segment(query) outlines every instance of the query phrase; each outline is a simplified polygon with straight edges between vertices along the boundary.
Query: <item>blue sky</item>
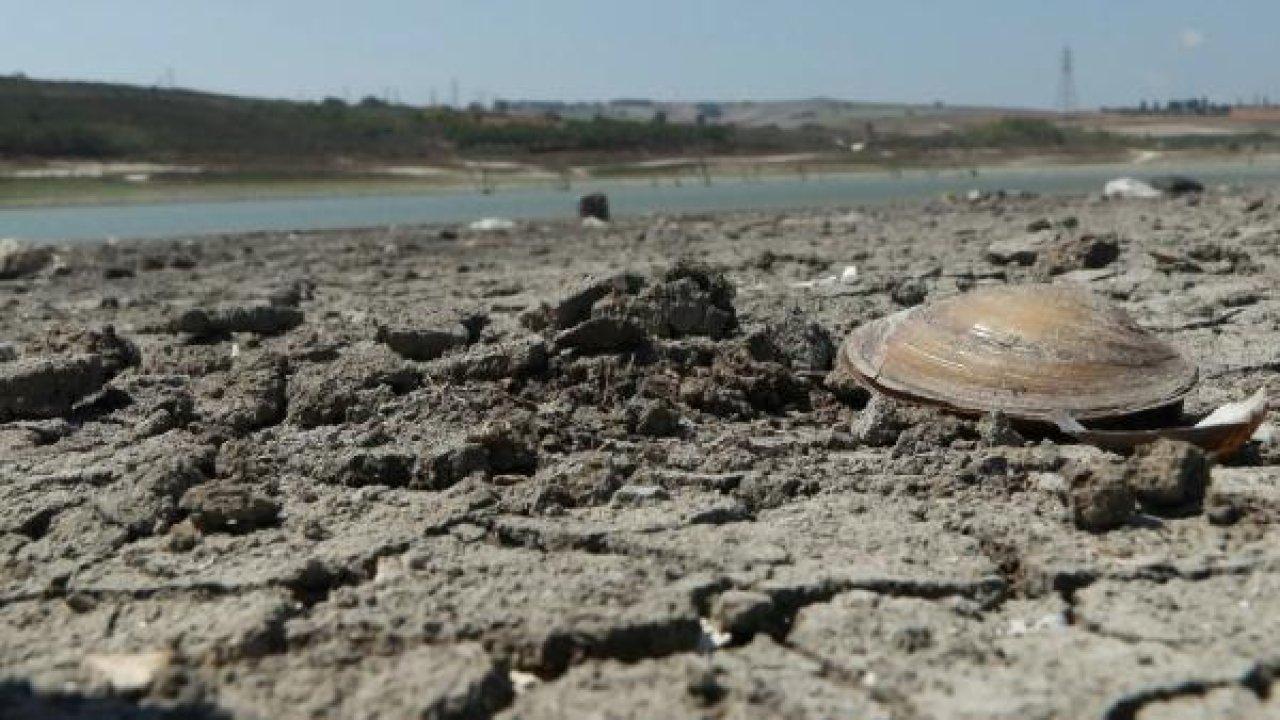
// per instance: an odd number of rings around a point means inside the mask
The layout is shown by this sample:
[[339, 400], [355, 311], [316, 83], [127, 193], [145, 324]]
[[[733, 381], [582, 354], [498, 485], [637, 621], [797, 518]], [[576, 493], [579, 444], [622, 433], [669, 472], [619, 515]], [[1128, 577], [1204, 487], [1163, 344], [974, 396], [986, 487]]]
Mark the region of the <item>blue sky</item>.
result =
[[34, 77], [80, 78], [152, 84], [171, 69], [181, 87], [293, 98], [396, 92], [406, 102], [426, 102], [433, 89], [445, 100], [456, 77], [463, 101], [492, 98], [605, 99], [622, 96], [677, 100], [802, 98], [821, 95], [857, 100], [1051, 106], [1055, 100], [1060, 49], [1067, 42], [1075, 49], [1077, 90], [1082, 105], [1121, 104], [1143, 97], [1207, 95], [1223, 101], [1265, 93], [1280, 100], [1280, 3], [1275, 0], [983, 0], [775, 1], [767, 0], [456, 0], [452, 2], [393, 0], [0, 0], [0, 72], [23, 72]]

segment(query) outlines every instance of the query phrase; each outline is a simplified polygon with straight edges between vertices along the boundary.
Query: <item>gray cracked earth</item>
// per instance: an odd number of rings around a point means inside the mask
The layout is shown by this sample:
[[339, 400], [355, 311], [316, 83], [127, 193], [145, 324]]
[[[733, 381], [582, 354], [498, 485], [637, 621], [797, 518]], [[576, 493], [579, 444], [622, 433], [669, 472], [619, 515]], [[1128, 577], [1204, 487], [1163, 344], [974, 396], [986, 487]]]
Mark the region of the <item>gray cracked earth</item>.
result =
[[429, 227], [90, 245], [0, 258], [0, 512], [0, 716], [7, 718], [1080, 718], [1280, 717], [1272, 678], [1280, 667], [1280, 449], [1264, 438], [1212, 469], [1116, 457], [1057, 438], [1023, 437], [993, 416], [978, 422], [885, 403], [826, 377], [835, 344], [862, 321], [989, 282], [1075, 282], [1112, 299], [1199, 364], [1202, 379], [1184, 408], [1190, 416], [1263, 388], [1280, 397], [1280, 196], [1222, 191], [1191, 199], [1109, 203], [1091, 199], [998, 197], [963, 203], [917, 202], [842, 212], [747, 213], [622, 221], [602, 230], [535, 222], [504, 234]]

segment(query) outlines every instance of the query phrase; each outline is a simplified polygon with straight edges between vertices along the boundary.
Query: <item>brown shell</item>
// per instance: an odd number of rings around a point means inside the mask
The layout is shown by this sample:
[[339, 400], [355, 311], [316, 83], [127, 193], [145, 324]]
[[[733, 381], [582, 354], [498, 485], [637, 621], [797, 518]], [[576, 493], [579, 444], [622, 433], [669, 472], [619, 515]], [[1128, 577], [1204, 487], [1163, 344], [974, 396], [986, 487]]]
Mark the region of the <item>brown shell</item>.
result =
[[1064, 414], [1083, 420], [1113, 418], [1176, 404], [1197, 382], [1197, 369], [1170, 346], [1143, 329], [1123, 310], [1070, 286], [1034, 285], [988, 287], [926, 305], [915, 307], [857, 328], [840, 350], [839, 365], [863, 383], [888, 394], [977, 414], [998, 409], [1015, 418], [1045, 421]]

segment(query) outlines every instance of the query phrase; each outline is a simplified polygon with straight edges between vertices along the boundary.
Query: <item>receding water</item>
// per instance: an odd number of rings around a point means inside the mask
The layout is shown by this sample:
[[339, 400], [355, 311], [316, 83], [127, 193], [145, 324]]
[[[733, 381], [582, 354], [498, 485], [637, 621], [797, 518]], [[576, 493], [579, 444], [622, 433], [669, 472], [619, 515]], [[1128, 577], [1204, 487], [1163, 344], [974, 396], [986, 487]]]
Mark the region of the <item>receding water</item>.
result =
[[581, 184], [568, 191], [533, 187], [502, 189], [490, 196], [454, 190], [415, 195], [362, 195], [305, 197], [284, 199], [0, 209], [0, 236], [45, 240], [168, 237], [255, 231], [357, 227], [443, 222], [466, 222], [486, 217], [532, 219], [572, 217], [578, 194], [596, 191], [608, 192], [614, 213], [620, 215], [754, 209], [845, 206], [941, 195], [946, 192], [1007, 189], [1047, 193], [1099, 192], [1105, 180], [1120, 176], [1146, 177], [1168, 173], [1189, 174], [1208, 184], [1280, 185], [1280, 162], [1252, 164], [1215, 163], [1172, 167], [1105, 165], [988, 169], [975, 176], [963, 171], [846, 174], [748, 181], [720, 179], [708, 186], [685, 179], [680, 187], [670, 179], [656, 181], [607, 181]]

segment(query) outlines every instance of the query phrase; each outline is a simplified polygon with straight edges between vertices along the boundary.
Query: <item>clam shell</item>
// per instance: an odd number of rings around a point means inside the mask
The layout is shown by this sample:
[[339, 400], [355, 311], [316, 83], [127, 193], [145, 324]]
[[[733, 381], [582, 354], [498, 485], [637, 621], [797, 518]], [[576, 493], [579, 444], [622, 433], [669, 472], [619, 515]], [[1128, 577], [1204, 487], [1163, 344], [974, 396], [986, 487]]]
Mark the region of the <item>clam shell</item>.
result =
[[1125, 311], [1071, 286], [1033, 284], [984, 288], [892, 315], [857, 328], [840, 349], [840, 367], [871, 388], [905, 399], [940, 405], [959, 412], [978, 413], [1000, 410], [1011, 417], [1032, 420], [1051, 420], [1065, 415], [1082, 420], [1115, 418], [1176, 404], [1197, 383], [1197, 369], [1170, 346], [1139, 326]]

